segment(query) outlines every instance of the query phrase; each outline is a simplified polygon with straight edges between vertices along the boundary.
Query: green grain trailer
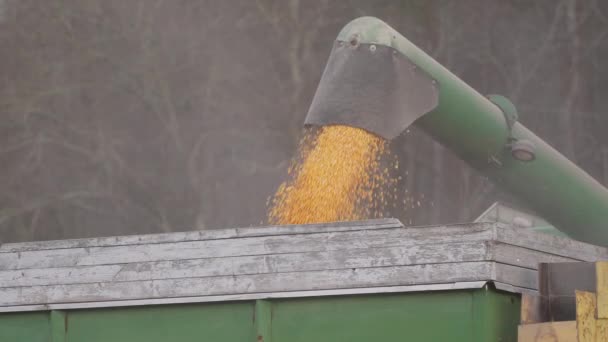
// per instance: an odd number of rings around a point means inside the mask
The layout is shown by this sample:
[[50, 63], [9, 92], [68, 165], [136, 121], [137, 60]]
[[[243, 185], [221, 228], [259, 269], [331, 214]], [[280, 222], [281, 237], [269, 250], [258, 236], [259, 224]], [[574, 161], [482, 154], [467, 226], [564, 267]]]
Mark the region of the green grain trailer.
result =
[[538, 262], [591, 261], [608, 258], [608, 249], [568, 239], [496, 223], [477, 223], [449, 226], [405, 227], [395, 219], [318, 225], [231, 229], [150, 235], [7, 244], [0, 246], [0, 341], [138, 342], [193, 341], [251, 342], [346, 341], [517, 341], [521, 293], [534, 293], [538, 290], [537, 269]]
[[539, 290], [538, 265], [542, 262], [596, 261], [608, 258], [607, 242], [608, 191], [517, 122], [516, 110], [505, 98], [481, 96], [384, 23], [374, 18], [360, 18], [347, 25], [339, 35], [305, 123], [313, 125], [344, 124], [360, 127], [391, 140], [412, 123], [420, 126], [466, 161], [498, 182], [572, 239], [500, 222], [481, 222], [450, 226], [405, 227], [395, 219], [315, 225], [230, 229], [163, 234], [7, 244], [0, 245], [0, 341], [55, 342], [255, 341], [259, 342], [416, 341], [516, 342], [522, 294], [534, 294]]

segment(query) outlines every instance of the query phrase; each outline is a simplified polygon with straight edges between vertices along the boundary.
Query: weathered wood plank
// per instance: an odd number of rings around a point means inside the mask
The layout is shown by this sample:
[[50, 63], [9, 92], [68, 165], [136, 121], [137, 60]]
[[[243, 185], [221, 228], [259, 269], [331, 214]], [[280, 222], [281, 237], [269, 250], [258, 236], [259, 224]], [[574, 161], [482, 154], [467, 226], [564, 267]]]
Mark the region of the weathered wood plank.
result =
[[574, 257], [565, 257], [514, 245], [502, 243], [495, 243], [493, 247], [493, 260], [502, 263], [537, 270], [539, 263], [570, 262], [583, 261]]
[[247, 294], [181, 297], [103, 301], [80, 302], [74, 303], [41, 304], [8, 306], [0, 306], [0, 313], [7, 312], [21, 312], [36, 311], [81, 309], [154, 305], [219, 302], [238, 301], [247, 301], [261, 299], [275, 299], [354, 295], [398, 293], [432, 291], [444, 291], [470, 289], [478, 289], [483, 287], [488, 283], [485, 281], [475, 281], [473, 282], [460, 282], [416, 285], [396, 286], [368, 287], [336, 289], [326, 290], [309, 290], [282, 292], [262, 292]]
[[260, 227], [236, 228], [218, 229], [198, 231], [177, 232], [157, 234], [134, 235], [91, 238], [11, 243], [0, 245], [0, 253], [19, 252], [34, 250], [39, 250], [94, 247], [114, 246], [191, 241], [225, 239], [244, 237], [268, 236], [279, 235], [306, 234], [324, 232], [335, 232], [395, 228], [404, 228], [403, 224], [399, 220], [392, 218], [348, 222], [341, 222], [301, 225], [291, 225]]
[[494, 229], [495, 233], [495, 240], [507, 244], [515, 245], [542, 252], [583, 261], [595, 261], [608, 259], [608, 248], [593, 245], [562, 237], [545, 234], [525, 229], [508, 227], [502, 224], [496, 224]]
[[521, 325], [518, 328], [518, 342], [544, 342], [548, 341], [555, 342], [578, 342], [576, 325], [576, 321], [563, 321], [561, 322], [552, 322]]
[[0, 306], [24, 305], [56, 303], [101, 301], [194, 296], [202, 296], [287, 291], [318, 290], [382, 286], [398, 286], [420, 284], [446, 283], [477, 280], [485, 280], [491, 278], [494, 266], [491, 262], [472, 262], [455, 264], [432, 264], [408, 266], [302, 272], [279, 273], [195, 278], [170, 279], [130, 282], [120, 282], [62, 285], [0, 288]]
[[507, 284], [512, 285], [518, 287], [530, 289], [534, 290], [538, 289], [537, 271], [525, 268], [509, 265], [496, 263], [495, 268], [495, 273], [491, 279]]
[[342, 250], [334, 251], [280, 254], [257, 256], [248, 256], [149, 262], [140, 262], [124, 264], [33, 269], [0, 271], [0, 287], [70, 284], [119, 281], [128, 281], [233, 275], [293, 272], [411, 265], [418, 264], [452, 263], [489, 260], [487, 243], [483, 242], [466, 242], [398, 247]]
[[539, 262], [595, 261], [608, 254], [606, 249], [566, 239], [490, 223], [466, 225], [405, 228], [396, 220], [321, 225], [234, 229], [211, 231], [15, 244], [0, 246], [0, 306], [53, 304], [100, 301], [107, 303], [115, 301], [164, 300], [171, 298], [234, 296], [239, 297], [262, 293], [282, 293], [320, 291], [340, 291], [367, 288], [426, 286], [449, 283], [493, 281], [516, 292], [535, 291], [538, 285], [536, 268]]
[[492, 281], [492, 284], [493, 282], [495, 288], [499, 290], [512, 293], [537, 295], [538, 294], [538, 290], [515, 286], [497, 281]]
[[121, 246], [41, 250], [0, 254], [0, 270], [79, 266], [190, 259], [252, 255], [263, 255], [302, 252], [317, 252], [358, 248], [367, 248], [407, 246], [465, 241], [485, 241], [492, 237], [492, 230], [458, 227], [446, 229], [442, 227], [428, 227], [430, 228], [407, 229], [402, 228], [375, 230], [367, 230], [279, 236], [253, 237], [229, 239], [192, 241], [170, 243]]
[[427, 245], [379, 249], [356, 249], [340, 251], [282, 254], [275, 255], [181, 260], [162, 262], [136, 263], [116, 265], [93, 266], [1, 271], [0, 278], [4, 280], [0, 287], [58, 284], [88, 282], [141, 280], [188, 277], [219, 276], [217, 275], [268, 273], [347, 268], [378, 267], [400, 265], [486, 260], [487, 249], [484, 243], [472, 242], [443, 245]]

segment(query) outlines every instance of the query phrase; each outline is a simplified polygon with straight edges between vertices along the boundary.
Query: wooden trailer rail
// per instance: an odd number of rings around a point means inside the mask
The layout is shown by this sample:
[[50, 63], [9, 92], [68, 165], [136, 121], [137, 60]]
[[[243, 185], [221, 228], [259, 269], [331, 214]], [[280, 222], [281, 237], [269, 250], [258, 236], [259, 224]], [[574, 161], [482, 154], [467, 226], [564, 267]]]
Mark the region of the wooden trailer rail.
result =
[[317, 225], [235, 229], [152, 235], [9, 244], [0, 246], [0, 311], [25, 310], [43, 310], [54, 307], [69, 308], [122, 305], [153, 304], [188, 301], [210, 301], [291, 296], [325, 295], [467, 288], [479, 288], [489, 281], [498, 288], [518, 293], [538, 290], [537, 267], [539, 262], [593, 261], [608, 257], [607, 249], [571, 240], [492, 223], [406, 228], [398, 220], [386, 219], [365, 222]]

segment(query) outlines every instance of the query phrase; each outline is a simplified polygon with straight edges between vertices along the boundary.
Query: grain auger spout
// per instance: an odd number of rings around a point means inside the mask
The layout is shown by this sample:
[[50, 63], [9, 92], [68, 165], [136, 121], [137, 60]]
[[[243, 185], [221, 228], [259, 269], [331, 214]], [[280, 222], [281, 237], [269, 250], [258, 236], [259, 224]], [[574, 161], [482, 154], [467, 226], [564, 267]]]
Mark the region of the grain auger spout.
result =
[[483, 96], [469, 86], [381, 20], [370, 17], [361, 17], [347, 24], [338, 35], [305, 122], [308, 125], [346, 125], [361, 128], [390, 140], [396, 137], [412, 124], [418, 126], [465, 161], [498, 184], [502, 189], [514, 195], [530, 208], [572, 238], [598, 245], [608, 246], [608, 190], [582, 170], [517, 121], [517, 110], [506, 98], [497, 95]]

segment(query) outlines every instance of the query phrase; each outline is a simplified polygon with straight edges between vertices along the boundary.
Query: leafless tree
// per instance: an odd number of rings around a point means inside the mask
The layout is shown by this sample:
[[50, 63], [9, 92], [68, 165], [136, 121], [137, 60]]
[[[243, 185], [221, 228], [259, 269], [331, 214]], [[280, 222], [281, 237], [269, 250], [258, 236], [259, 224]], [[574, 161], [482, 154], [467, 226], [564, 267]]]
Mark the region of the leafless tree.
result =
[[[291, 0], [219, 1], [171, 0], [0, 0], [0, 113], [0, 241], [81, 237], [256, 225], [265, 221], [265, 202], [285, 176], [286, 166], [295, 152], [303, 121], [337, 32], [346, 22], [360, 15], [375, 15], [385, 20], [482, 93], [501, 93], [511, 98], [518, 107], [522, 121], [605, 184], [608, 180], [608, 142], [605, 134], [608, 72], [604, 62], [608, 56], [608, 6], [601, 0], [488, 1], [480, 0], [446, 1], [393, 0], [367, 1]], [[390, 145], [400, 160], [402, 175], [400, 204], [390, 213], [407, 223], [418, 224], [470, 220], [494, 200], [511, 200], [481, 176], [414, 127]]]

